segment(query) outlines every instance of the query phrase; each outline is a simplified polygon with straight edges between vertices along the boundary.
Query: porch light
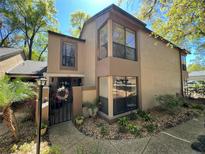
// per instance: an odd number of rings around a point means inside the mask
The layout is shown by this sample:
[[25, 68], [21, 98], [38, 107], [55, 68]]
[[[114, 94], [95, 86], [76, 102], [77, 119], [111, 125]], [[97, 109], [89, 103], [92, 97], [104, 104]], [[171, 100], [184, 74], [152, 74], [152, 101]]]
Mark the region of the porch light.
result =
[[40, 78], [36, 80], [38, 81], [37, 82], [38, 86], [45, 86], [46, 84], [46, 80], [47, 82], [46, 78]]
[[37, 85], [39, 86], [39, 90], [38, 103], [38, 117], [37, 121], [38, 123], [37, 127], [38, 125], [37, 130], [37, 137], [36, 150], [36, 154], [40, 154], [40, 147], [41, 133], [41, 129], [42, 113], [42, 98], [43, 88], [46, 84], [46, 79], [44, 78], [40, 78], [38, 79], [37, 80]]

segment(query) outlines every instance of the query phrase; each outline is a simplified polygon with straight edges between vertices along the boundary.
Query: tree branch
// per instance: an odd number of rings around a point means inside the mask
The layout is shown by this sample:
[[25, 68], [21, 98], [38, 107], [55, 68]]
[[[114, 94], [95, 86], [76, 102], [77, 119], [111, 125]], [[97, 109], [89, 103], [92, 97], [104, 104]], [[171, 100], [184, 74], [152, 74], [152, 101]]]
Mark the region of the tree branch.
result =
[[38, 61], [42, 60], [41, 59], [42, 54], [45, 52], [48, 46], [48, 43], [41, 52], [39, 56]]

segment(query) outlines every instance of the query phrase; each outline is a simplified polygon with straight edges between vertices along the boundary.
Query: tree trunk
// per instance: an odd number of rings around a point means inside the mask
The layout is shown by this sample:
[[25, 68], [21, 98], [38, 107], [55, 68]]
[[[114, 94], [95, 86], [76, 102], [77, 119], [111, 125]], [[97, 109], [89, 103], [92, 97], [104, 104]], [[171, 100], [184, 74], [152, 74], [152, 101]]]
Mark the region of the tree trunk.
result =
[[6, 107], [3, 111], [3, 121], [10, 130], [13, 135], [14, 136], [17, 141], [19, 136], [18, 135], [19, 132], [18, 131], [17, 121], [14, 112], [13, 114], [13, 110], [9, 107]]
[[28, 60], [31, 60], [32, 58], [32, 45], [30, 43], [29, 45], [28, 58]]

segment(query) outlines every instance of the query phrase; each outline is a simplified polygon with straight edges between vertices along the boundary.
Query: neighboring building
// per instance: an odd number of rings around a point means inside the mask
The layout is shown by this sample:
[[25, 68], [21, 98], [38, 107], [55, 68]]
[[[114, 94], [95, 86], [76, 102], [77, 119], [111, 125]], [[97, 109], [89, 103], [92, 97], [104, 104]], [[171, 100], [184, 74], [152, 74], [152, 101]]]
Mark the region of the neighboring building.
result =
[[25, 61], [24, 61], [15, 67], [7, 71], [6, 74], [13, 78], [15, 78], [19, 77], [25, 80], [30, 81], [35, 81], [35, 79], [36, 79], [43, 76], [43, 73], [45, 73], [47, 69], [47, 61], [43, 62], [45, 61], [37, 61], [27, 60]]
[[192, 71], [194, 72], [190, 72], [188, 76], [188, 80], [195, 81], [205, 81], [205, 71]]
[[111, 5], [90, 18], [84, 25], [79, 38], [75, 38], [61, 34], [49, 31], [48, 46], [48, 61], [47, 76], [49, 83], [57, 88], [63, 85], [69, 87], [80, 86], [82, 87], [78, 94], [74, 91], [73, 95], [78, 96], [77, 100], [74, 97], [73, 105], [79, 104], [78, 100], [82, 102], [92, 101], [99, 96], [101, 106], [100, 109], [100, 114], [106, 118], [111, 120], [120, 116], [127, 114], [131, 111], [139, 108], [145, 110], [153, 107], [158, 104], [154, 101], [156, 95], [171, 94], [182, 94], [183, 86], [183, 81], [186, 80], [187, 75], [185, 61], [187, 51], [174, 45], [173, 48], [167, 47], [168, 41], [162, 38], [155, 38], [149, 34], [153, 32], [146, 28], [146, 24], [126, 12], [115, 5]]
[[24, 53], [22, 49], [10, 48], [0, 48], [0, 77], [4, 75], [5, 75], [6, 71], [7, 71], [12, 68], [13, 68], [24, 61], [25, 57]]

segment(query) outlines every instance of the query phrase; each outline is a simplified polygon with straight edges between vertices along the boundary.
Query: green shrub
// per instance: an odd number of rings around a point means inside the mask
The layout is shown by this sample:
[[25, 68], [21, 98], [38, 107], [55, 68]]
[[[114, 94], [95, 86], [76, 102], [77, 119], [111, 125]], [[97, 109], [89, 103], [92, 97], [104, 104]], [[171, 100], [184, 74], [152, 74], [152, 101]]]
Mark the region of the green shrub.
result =
[[100, 126], [100, 131], [101, 135], [106, 136], [104, 135], [108, 135], [108, 127], [106, 126], [102, 126], [101, 128]]
[[128, 124], [128, 126], [127, 127], [130, 133], [135, 135], [136, 136], [140, 135], [139, 134], [139, 130], [138, 127], [132, 124]]
[[47, 125], [44, 121], [41, 125], [41, 129], [47, 128]]
[[201, 110], [202, 112], [205, 108], [205, 106], [201, 104], [193, 104], [190, 106], [194, 109]]
[[152, 119], [151, 115], [145, 112], [146, 111], [138, 110], [137, 113], [139, 116], [140, 117], [145, 121], [151, 121]]
[[127, 117], [123, 117], [118, 119], [118, 124], [121, 126], [127, 126], [128, 124], [128, 118]]
[[82, 116], [80, 115], [76, 117], [75, 120], [75, 124], [79, 126], [83, 124], [85, 118]]
[[185, 99], [182, 97], [174, 95], [170, 95], [166, 94], [168, 95], [160, 95], [156, 97], [156, 101], [159, 103], [162, 108], [173, 113], [173, 111], [175, 111], [181, 107], [185, 102]]
[[147, 130], [149, 133], [153, 133], [157, 128], [157, 126], [153, 124], [148, 124], [144, 126]]
[[137, 113], [136, 112], [132, 112], [132, 113], [128, 115], [129, 120], [137, 120], [139, 117]]
[[119, 132], [124, 133], [128, 132], [127, 131], [128, 119], [127, 117], [123, 117], [118, 119], [119, 128]]

